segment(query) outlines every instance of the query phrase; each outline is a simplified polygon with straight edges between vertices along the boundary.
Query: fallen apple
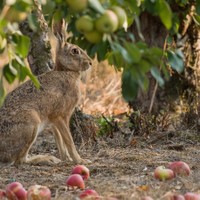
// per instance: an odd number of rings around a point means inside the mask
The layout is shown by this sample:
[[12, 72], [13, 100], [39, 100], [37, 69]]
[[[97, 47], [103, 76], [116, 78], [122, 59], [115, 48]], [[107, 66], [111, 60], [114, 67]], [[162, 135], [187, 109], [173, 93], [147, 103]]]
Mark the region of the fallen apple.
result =
[[87, 189], [83, 191], [79, 196], [80, 199], [84, 199], [97, 200], [99, 199], [99, 194], [94, 190], [91, 189]]
[[174, 172], [170, 169], [168, 169], [163, 166], [160, 166], [156, 168], [154, 172], [154, 177], [159, 180], [162, 181], [169, 180], [174, 178]]
[[117, 15], [118, 19], [118, 28], [122, 28], [123, 26], [126, 22], [127, 21], [127, 17], [126, 13], [123, 8], [122, 8], [118, 6], [112, 6], [110, 9]]
[[184, 195], [185, 199], [186, 200], [200, 200], [200, 194], [192, 193], [193, 192], [188, 192]]
[[88, 0], [66, 0], [72, 10], [76, 12], [80, 12], [86, 9], [88, 5]]
[[73, 174], [69, 176], [66, 181], [66, 185], [69, 187], [74, 188], [72, 189], [79, 187], [77, 188], [84, 189], [85, 189], [85, 184], [81, 175], [77, 174]]
[[177, 161], [169, 163], [168, 168], [172, 170], [173, 170], [174, 174], [180, 176], [189, 176], [190, 174], [190, 168], [188, 164], [184, 162], [180, 161]]
[[17, 182], [13, 182], [7, 185], [5, 190], [6, 192], [6, 197], [10, 200], [26, 200], [27, 198], [27, 192], [24, 187], [23, 187], [21, 183]]
[[99, 43], [102, 39], [103, 35], [97, 31], [95, 30], [93, 30], [93, 31], [85, 33], [84, 36], [86, 39], [87, 40], [91, 43], [95, 43], [93, 44]]
[[92, 31], [94, 27], [94, 23], [92, 18], [88, 15], [84, 15], [82, 16], [78, 19], [76, 20], [75, 25], [76, 28], [79, 32], [84, 33], [90, 32]]
[[112, 33], [116, 31], [118, 27], [118, 18], [116, 14], [111, 10], [106, 10], [104, 14], [99, 17], [95, 22], [95, 26], [96, 30], [102, 33]]
[[89, 170], [86, 166], [82, 165], [79, 165], [75, 166], [72, 170], [71, 174], [78, 174], [82, 176], [83, 180], [87, 180], [88, 179], [90, 174], [89, 175]]
[[6, 200], [7, 199], [6, 196], [6, 191], [5, 190], [1, 190], [0, 188], [0, 200]]
[[32, 185], [34, 186], [30, 186], [28, 189], [27, 194], [27, 200], [50, 200], [51, 198], [51, 192], [49, 188], [45, 186], [37, 185]]

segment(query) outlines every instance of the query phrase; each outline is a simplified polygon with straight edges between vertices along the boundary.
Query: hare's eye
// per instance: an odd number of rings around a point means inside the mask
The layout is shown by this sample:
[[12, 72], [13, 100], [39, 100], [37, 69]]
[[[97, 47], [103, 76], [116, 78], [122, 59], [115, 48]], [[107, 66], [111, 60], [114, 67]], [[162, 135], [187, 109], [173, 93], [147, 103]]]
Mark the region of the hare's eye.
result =
[[79, 54], [79, 50], [77, 48], [73, 48], [72, 50], [72, 54]]

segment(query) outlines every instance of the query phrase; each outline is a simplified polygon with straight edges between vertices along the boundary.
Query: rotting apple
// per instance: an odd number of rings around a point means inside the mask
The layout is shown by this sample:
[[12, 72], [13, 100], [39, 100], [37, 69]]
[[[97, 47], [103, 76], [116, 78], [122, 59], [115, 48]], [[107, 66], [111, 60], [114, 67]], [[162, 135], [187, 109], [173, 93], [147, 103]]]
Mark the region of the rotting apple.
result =
[[175, 175], [182, 176], [189, 176], [190, 174], [190, 168], [188, 164], [182, 161], [177, 161], [169, 163], [168, 168], [172, 170], [173, 171]]
[[88, 0], [66, 0], [72, 10], [76, 12], [80, 12], [84, 10], [88, 7]]
[[10, 200], [26, 200], [27, 198], [27, 192], [21, 183], [17, 182], [13, 182], [7, 185], [5, 190], [6, 192], [6, 197]]
[[99, 199], [99, 195], [95, 190], [91, 189], [87, 189], [83, 191], [79, 196], [80, 199], [84, 199], [97, 200]]
[[97, 31], [95, 30], [93, 30], [93, 31], [85, 33], [84, 36], [86, 39], [87, 40], [91, 43], [95, 43], [94, 44], [101, 42], [99, 41], [103, 41], [102, 40], [103, 35]]
[[127, 17], [126, 13], [123, 8], [122, 8], [118, 6], [112, 6], [110, 9], [117, 15], [118, 19], [118, 28], [122, 28], [125, 24], [126, 22], [127, 24]]
[[85, 189], [85, 184], [81, 175], [77, 174], [73, 174], [69, 176], [66, 181], [66, 185], [69, 187], [74, 188], [72, 189], [79, 187], [77, 188], [84, 189]]
[[49, 188], [45, 186], [39, 185], [32, 185], [34, 186], [30, 186], [28, 189], [27, 194], [27, 200], [51, 200], [51, 192]]
[[92, 18], [88, 15], [84, 15], [82, 16], [78, 19], [76, 20], [75, 25], [76, 28], [79, 32], [84, 33], [90, 32], [92, 31], [94, 27], [94, 23]]
[[200, 200], [200, 194], [193, 193], [191, 192], [187, 192], [186, 194], [185, 192], [184, 198], [185, 196], [185, 200]]
[[161, 181], [170, 180], [174, 178], [174, 172], [170, 169], [168, 169], [163, 166], [159, 166], [155, 169], [154, 173], [154, 177], [159, 180]]
[[97, 19], [96, 19], [95, 23], [95, 27], [97, 30], [98, 31], [102, 33], [112, 33], [116, 31], [118, 27], [118, 18], [116, 14], [111, 10], [106, 10], [103, 15], [102, 15]]
[[86, 166], [82, 165], [76, 165], [72, 170], [71, 174], [78, 174], [82, 176], [83, 180], [87, 180], [89, 178], [90, 174], [89, 170]]

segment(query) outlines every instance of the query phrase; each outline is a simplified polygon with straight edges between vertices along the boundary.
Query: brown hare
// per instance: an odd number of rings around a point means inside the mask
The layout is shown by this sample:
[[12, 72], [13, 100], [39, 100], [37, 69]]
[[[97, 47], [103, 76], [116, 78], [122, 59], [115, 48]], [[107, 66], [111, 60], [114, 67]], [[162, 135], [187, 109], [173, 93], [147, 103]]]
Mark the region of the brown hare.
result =
[[[59, 161], [68, 159], [77, 163], [81, 163], [88, 162], [80, 157], [75, 147], [69, 128], [69, 121], [73, 111], [78, 102], [80, 97], [79, 84], [81, 71], [87, 70], [91, 65], [91, 60], [85, 52], [77, 46], [66, 42], [65, 33], [62, 22], [61, 26], [57, 26], [54, 33], [58, 40], [58, 44], [56, 53], [55, 70], [38, 76], [38, 79], [40, 83], [40, 89], [35, 88], [35, 87], [31, 81], [27, 81], [8, 94], [3, 105], [0, 109], [0, 163], [10, 163], [19, 164], [23, 163], [40, 164], [38, 163], [51, 164], [58, 163]], [[52, 127], [60, 156], [60, 159], [53, 156], [43, 155], [38, 155], [30, 157], [28, 155], [30, 149], [37, 137], [38, 133], [42, 131], [47, 125]]]

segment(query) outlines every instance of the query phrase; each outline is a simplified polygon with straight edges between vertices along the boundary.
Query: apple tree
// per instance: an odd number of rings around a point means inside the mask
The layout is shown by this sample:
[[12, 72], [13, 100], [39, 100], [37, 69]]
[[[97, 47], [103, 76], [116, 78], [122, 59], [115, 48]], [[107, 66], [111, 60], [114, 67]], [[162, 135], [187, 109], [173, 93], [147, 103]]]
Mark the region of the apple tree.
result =
[[16, 78], [23, 81], [27, 75], [33, 80], [36, 86], [39, 86], [37, 79], [26, 67], [25, 60], [28, 54], [30, 45], [29, 37], [22, 34], [19, 30], [19, 26], [26, 18], [29, 28], [32, 32], [37, 32], [39, 27], [37, 21], [41, 21], [32, 11], [38, 1], [41, 5], [44, 17], [50, 28], [52, 21], [57, 22], [64, 17], [68, 25], [66, 30], [69, 34], [68, 41], [76, 44], [87, 51], [92, 58], [96, 58], [100, 61], [106, 60], [118, 70], [122, 71], [122, 91], [123, 97], [129, 102], [133, 102], [136, 98], [140, 101], [144, 100], [144, 96], [151, 100], [155, 98], [155, 93], [158, 87], [164, 87], [165, 82], [170, 79], [171, 75], [177, 75], [176, 77], [185, 79], [196, 87], [198, 83], [185, 77], [189, 74], [195, 79], [199, 78], [197, 71], [200, 66], [198, 59], [199, 55], [197, 44], [199, 39], [200, 9], [200, 2], [195, 0], [188, 1], [184, 0], [84, 0], [39, 0], [5, 0], [0, 3], [1, 14], [0, 15], [0, 50], [1, 56], [6, 54], [8, 58], [2, 69], [0, 83], [0, 94], [1, 100], [5, 94], [4, 87], [2, 82], [3, 77], [11, 84]]

